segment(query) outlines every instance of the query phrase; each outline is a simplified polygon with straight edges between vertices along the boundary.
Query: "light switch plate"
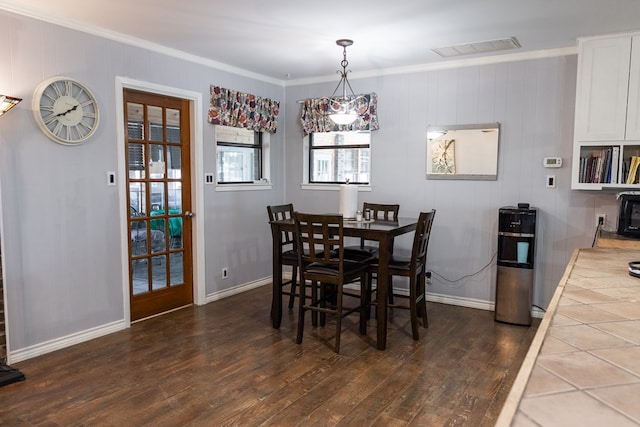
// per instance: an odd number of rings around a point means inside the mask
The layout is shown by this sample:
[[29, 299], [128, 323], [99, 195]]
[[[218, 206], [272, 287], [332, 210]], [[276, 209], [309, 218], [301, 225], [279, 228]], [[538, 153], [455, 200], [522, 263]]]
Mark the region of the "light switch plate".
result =
[[547, 175], [546, 180], [546, 187], [549, 188], [556, 188], [556, 176], [554, 175]]
[[115, 172], [111, 171], [108, 171], [107, 174], [107, 185], [110, 186], [115, 186], [116, 184], [116, 176]]

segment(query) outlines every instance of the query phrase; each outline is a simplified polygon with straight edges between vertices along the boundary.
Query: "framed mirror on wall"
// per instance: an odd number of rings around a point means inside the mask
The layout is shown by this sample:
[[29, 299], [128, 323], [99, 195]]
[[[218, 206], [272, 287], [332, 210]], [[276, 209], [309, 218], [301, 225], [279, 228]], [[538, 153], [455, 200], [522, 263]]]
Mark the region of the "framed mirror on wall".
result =
[[497, 180], [498, 154], [500, 127], [500, 123], [486, 123], [482, 124], [454, 125], [440, 126], [428, 125], [427, 135], [426, 179], [473, 180]]

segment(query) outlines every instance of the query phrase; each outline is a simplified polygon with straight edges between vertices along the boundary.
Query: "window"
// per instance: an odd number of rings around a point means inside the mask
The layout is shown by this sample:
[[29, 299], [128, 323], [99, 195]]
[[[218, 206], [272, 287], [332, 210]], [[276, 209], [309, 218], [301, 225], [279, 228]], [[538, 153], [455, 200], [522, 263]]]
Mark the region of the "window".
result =
[[263, 133], [245, 129], [218, 125], [216, 128], [217, 150], [217, 184], [243, 184], [256, 182], [269, 178], [263, 174], [263, 168], [264, 154]]
[[325, 132], [323, 133], [313, 133], [309, 135], [309, 158], [308, 177], [309, 183], [336, 184], [341, 184], [347, 181], [354, 184], [369, 184], [370, 180], [370, 132]]

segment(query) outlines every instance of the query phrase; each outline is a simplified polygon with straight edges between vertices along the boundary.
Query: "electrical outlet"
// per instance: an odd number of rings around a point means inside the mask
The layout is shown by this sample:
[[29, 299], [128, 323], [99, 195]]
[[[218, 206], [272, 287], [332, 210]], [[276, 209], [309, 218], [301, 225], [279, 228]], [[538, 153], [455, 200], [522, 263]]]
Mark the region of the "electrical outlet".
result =
[[226, 268], [222, 268], [222, 279], [227, 279], [228, 277], [228, 269], [225, 267]]
[[596, 213], [596, 226], [599, 227], [603, 228], [606, 222], [606, 214], [602, 213], [598, 213], [597, 215]]
[[426, 284], [431, 286], [432, 282], [431, 276], [432, 278], [432, 273], [431, 271], [427, 271], [425, 274], [426, 278]]

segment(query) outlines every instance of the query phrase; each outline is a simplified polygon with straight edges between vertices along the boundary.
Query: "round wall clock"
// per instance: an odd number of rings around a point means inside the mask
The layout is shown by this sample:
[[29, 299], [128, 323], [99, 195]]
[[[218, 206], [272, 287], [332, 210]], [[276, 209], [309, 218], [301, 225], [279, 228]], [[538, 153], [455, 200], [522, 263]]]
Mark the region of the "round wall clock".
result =
[[74, 79], [66, 77], [53, 77], [44, 81], [36, 88], [33, 99], [33, 110], [35, 119], [40, 128], [49, 138], [58, 143], [66, 145], [76, 145], [86, 141], [97, 129], [99, 122], [99, 112], [97, 102], [94, 96], [85, 86]]

